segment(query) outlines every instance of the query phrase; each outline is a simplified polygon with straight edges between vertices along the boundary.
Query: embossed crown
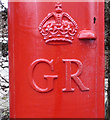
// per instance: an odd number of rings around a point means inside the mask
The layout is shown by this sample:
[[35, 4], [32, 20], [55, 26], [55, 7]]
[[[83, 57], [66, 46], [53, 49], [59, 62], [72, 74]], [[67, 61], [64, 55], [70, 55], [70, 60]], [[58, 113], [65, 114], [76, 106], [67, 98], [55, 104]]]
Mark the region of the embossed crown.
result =
[[55, 6], [55, 12], [49, 13], [44, 19], [39, 26], [39, 30], [42, 36], [44, 37], [45, 43], [52, 44], [65, 44], [72, 43], [73, 40], [78, 28], [77, 24], [74, 20], [68, 13], [64, 12], [62, 12], [62, 5], [61, 3], [57, 3]]

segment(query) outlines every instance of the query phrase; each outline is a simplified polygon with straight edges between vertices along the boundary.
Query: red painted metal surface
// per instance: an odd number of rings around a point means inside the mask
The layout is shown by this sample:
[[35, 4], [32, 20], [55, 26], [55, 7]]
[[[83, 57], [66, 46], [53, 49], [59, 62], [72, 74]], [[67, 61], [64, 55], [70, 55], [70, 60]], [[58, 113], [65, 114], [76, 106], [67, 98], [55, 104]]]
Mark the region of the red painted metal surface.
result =
[[80, 32], [78, 36], [79, 39], [86, 40], [84, 39], [89, 40], [95, 40], [96, 38], [96, 36], [94, 32], [90, 30], [84, 30], [80, 31]]
[[104, 118], [104, 3], [102, 2], [79, 2], [63, 2], [57, 4], [53, 2], [38, 2], [32, 3], [24, 2], [10, 2], [9, 5], [9, 46], [10, 72], [10, 118]]

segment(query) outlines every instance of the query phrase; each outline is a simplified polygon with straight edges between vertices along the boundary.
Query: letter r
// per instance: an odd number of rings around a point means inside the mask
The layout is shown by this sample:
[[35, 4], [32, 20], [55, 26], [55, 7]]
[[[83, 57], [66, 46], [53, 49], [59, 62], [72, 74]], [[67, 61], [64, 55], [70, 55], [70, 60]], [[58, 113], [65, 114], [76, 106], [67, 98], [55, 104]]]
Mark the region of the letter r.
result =
[[[85, 87], [81, 80], [80, 80], [79, 76], [80, 76], [82, 72], [82, 68], [83, 66], [81, 62], [81, 61], [74, 59], [63, 59], [63, 62], [65, 62], [66, 68], [66, 74], [65, 72], [66, 80], [66, 85], [64, 89], [62, 90], [65, 92], [69, 92], [74, 91], [74, 88], [72, 88], [71, 83], [71, 79], [73, 79], [76, 84], [80, 89], [82, 91], [89, 91], [89, 88]], [[71, 63], [73, 63], [77, 64], [78, 68], [77, 72], [73, 74], [71, 74]]]

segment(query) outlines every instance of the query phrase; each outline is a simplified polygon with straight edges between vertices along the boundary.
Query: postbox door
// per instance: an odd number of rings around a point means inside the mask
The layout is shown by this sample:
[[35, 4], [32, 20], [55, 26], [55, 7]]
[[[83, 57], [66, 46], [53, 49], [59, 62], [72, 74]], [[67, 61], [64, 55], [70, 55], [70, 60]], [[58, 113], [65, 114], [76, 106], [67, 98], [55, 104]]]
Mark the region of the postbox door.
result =
[[64, 2], [60, 3], [52, 2], [9, 2], [9, 45], [10, 69], [10, 118], [104, 118], [104, 2]]

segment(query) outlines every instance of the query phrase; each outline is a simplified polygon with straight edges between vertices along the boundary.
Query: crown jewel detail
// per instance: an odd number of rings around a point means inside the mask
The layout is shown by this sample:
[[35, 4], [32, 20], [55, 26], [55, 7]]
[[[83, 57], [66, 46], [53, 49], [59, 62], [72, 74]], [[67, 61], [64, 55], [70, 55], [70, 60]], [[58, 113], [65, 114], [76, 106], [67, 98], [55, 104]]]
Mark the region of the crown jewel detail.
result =
[[68, 13], [64, 12], [62, 12], [62, 5], [61, 3], [57, 3], [55, 6], [55, 12], [49, 13], [40, 24], [39, 26], [39, 30], [41, 34], [44, 38], [45, 43], [52, 44], [59, 44], [66, 43], [64, 44], [71, 43], [72, 43], [73, 40], [78, 28], [77, 24], [74, 20]]

